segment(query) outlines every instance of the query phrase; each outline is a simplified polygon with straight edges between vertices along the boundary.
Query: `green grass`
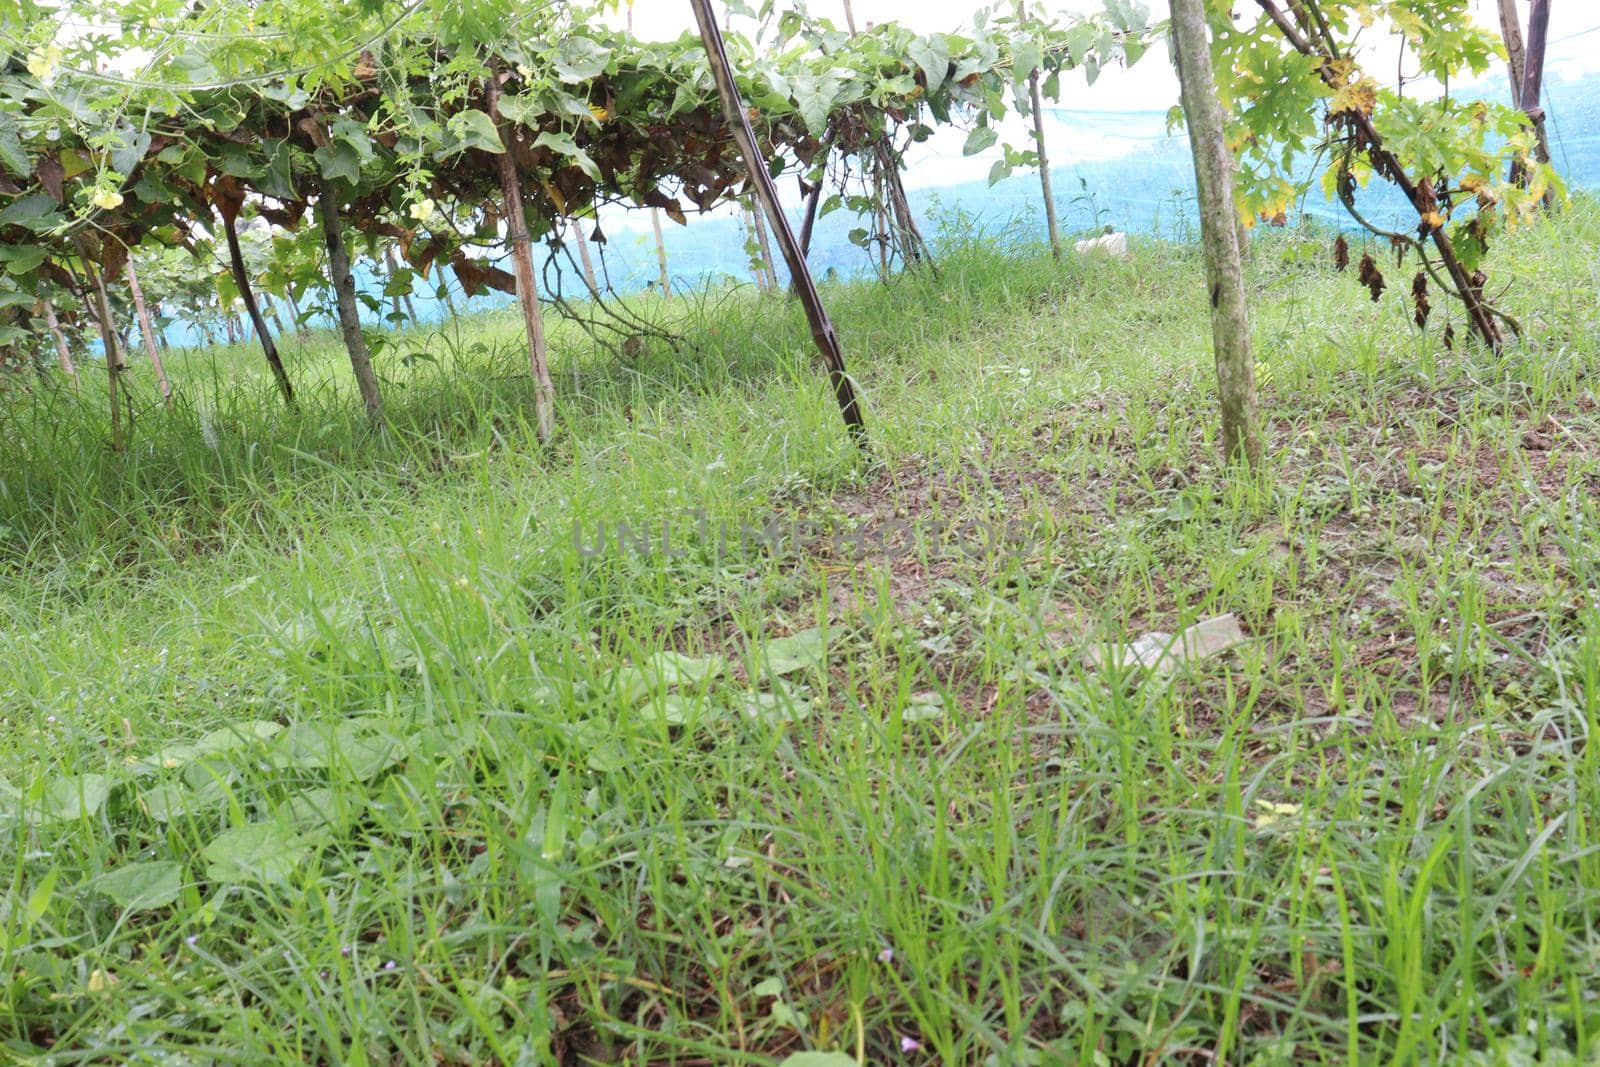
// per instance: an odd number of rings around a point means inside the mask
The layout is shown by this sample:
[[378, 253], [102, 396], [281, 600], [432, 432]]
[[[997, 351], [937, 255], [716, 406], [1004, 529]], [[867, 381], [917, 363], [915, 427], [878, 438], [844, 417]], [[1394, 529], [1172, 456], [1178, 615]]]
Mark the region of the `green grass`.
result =
[[[1328, 266], [1324, 247], [1280, 233], [1259, 241], [1250, 279], [1272, 461], [1258, 481], [1218, 469], [1201, 268], [1193, 250], [1146, 242], [1129, 263], [1085, 262], [952, 234], [938, 275], [826, 291], [869, 406], [872, 460], [849, 447], [795, 307], [740, 291], [644, 310], [685, 338], [621, 361], [558, 328], [559, 442], [538, 448], [513, 317], [403, 333], [381, 356], [392, 426], [369, 433], [331, 337], [288, 347], [303, 409], [282, 413], [255, 351], [223, 348], [169, 359], [181, 402], [168, 415], [141, 378], [133, 448], [109, 454], [99, 398], [44, 391], [0, 400], [0, 830], [11, 849], [0, 905], [0, 1060], [47, 1063], [771, 1063], [810, 1048], [870, 1063], [1570, 1063], [1600, 1049], [1600, 729], [1599, 210], [1587, 203], [1510, 241], [1498, 272], [1529, 339], [1497, 356], [1457, 345], [1411, 326], [1400, 273], [1382, 306]], [[1251, 641], [1169, 678], [1085, 666], [1085, 652], [1224, 612], [1236, 613]], [[840, 535], [770, 549], [690, 536], [702, 515], [710, 531], [804, 521]], [[617, 524], [674, 524], [673, 555], [617, 549]], [[1006, 552], [974, 552], [973, 523], [1012, 528]]]

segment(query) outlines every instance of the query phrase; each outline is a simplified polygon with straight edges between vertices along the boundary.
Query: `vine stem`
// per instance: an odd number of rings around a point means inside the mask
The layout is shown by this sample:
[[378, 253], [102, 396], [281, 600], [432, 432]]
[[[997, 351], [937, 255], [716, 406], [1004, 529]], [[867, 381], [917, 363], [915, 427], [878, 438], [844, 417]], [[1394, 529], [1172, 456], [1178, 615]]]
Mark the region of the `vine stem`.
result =
[[[1505, 343], [1494, 314], [1458, 259], [1448, 235], [1443, 228], [1433, 227], [1430, 234], [1453, 288], [1464, 306], [1471, 328], [1491, 350], [1499, 351]], [[1407, 174], [1396, 156], [1388, 150], [1368, 115], [1359, 110], [1344, 112], [1367, 146], [1367, 151], [1378, 173], [1385, 175], [1399, 187], [1420, 217], [1425, 215], [1417, 185]], [[1295, 50], [1319, 62], [1319, 71], [1324, 81], [1335, 89], [1339, 88], [1332, 58], [1301, 34], [1292, 21], [1273, 0], [1257, 0], [1258, 4]]]

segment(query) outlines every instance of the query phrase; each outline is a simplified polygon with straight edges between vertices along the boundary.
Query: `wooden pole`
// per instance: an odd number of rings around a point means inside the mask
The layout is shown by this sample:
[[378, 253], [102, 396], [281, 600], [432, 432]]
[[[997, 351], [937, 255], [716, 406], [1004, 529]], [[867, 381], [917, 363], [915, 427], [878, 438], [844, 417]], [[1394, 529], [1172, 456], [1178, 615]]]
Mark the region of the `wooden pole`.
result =
[[122, 452], [126, 447], [122, 421], [121, 398], [121, 378], [124, 368], [121, 347], [112, 324], [110, 304], [103, 281], [93, 265], [91, 251], [85, 238], [80, 234], [74, 241], [83, 263], [88, 295], [93, 302], [94, 316], [97, 320], [105, 350], [105, 357], [108, 373], [108, 392], [112, 451]]
[[218, 211], [222, 218], [235, 283], [277, 384], [287, 406], [293, 409], [295, 405], [294, 392], [272, 336], [265, 323], [255, 297], [241, 248], [232, 212], [225, 207]]
[[591, 253], [588, 246], [588, 240], [583, 231], [583, 223], [576, 219], [569, 219], [569, 229], [576, 234], [576, 243], [582, 268], [587, 286], [592, 296], [599, 298], [599, 287], [596, 273]]
[[[1549, 164], [1550, 156], [1542, 96], [1543, 78], [1551, 10], [1550, 0], [1532, 0], [1529, 17], [1523, 80], [1518, 105], [1529, 117], [1533, 124], [1537, 139], [1536, 157], [1540, 163]], [[1546, 198], [1546, 205], [1551, 204], [1551, 198]]]
[[671, 296], [671, 289], [667, 255], [665, 250], [663, 229], [660, 209], [652, 207], [651, 212], [659, 269], [659, 282], [662, 296]]
[[858, 32], [854, 14], [852, 0], [843, 0], [843, 4], [846, 21], [849, 32], [853, 36]]
[[317, 200], [317, 211], [328, 255], [330, 279], [334, 286], [340, 331], [368, 417], [375, 423], [381, 422], [383, 415], [382, 396], [361, 327], [350, 258], [343, 238], [341, 217], [336, 193], [331, 182], [324, 182]]
[[302, 312], [291, 288], [286, 293], [286, 298], [295, 322], [295, 333], [302, 339], [309, 336], [309, 330], [302, 318]]
[[52, 304], [49, 300], [43, 300], [42, 305], [43, 315], [54, 340], [58, 357], [58, 362], [63, 372], [71, 378], [75, 387], [81, 388], [81, 378], [72, 357], [69, 344], [60, 324]]
[[126, 263], [126, 275], [136, 312], [145, 350], [155, 372], [164, 404], [169, 410], [172, 405], [172, 388], [166, 373], [156, 341], [155, 333], [149, 310], [146, 304], [131, 256]]
[[1503, 39], [1508, 53], [1508, 68], [1511, 91], [1511, 105], [1521, 109], [1521, 98], [1525, 67], [1525, 53], [1520, 14], [1515, 0], [1497, 0]]
[[499, 131], [504, 147], [498, 158], [503, 214], [507, 221], [508, 239], [512, 249], [517, 296], [522, 311], [529, 350], [530, 372], [535, 385], [535, 409], [538, 439], [543, 443], [550, 441], [554, 431], [554, 390], [548, 367], [547, 344], [532, 263], [531, 244], [519, 174], [513, 151], [513, 134], [509, 125], [502, 122], [499, 107], [499, 71], [490, 69], [487, 96], [488, 113]]
[[750, 214], [755, 227], [755, 232], [762, 257], [762, 267], [765, 277], [764, 288], [768, 291], [776, 291], [778, 284], [772, 250], [767, 227], [760, 211], [752, 209]]
[[[1053, 256], [1059, 260], [1063, 255], [1063, 246], [1060, 234], [1045, 136], [1042, 93], [1039, 72], [1036, 68], [1029, 74], [1029, 85], [1034, 124], [1034, 135], [1039, 163], [1038, 167], [1046, 215], [1049, 238]], [[1026, 17], [1025, 5], [1019, 3], [1018, 10], [1019, 20]]]
[[805, 258], [783, 212], [776, 189], [757, 144], [744, 103], [739, 96], [721, 32], [708, 0], [690, 0], [718, 89], [724, 118], [739, 147], [751, 184], [766, 213], [806, 311], [813, 338], [826, 368], [849, 433], [858, 446], [866, 447], [865, 424], [854, 388], [845, 366], [843, 350], [817, 290]]
[[1182, 102], [1194, 159], [1210, 297], [1214, 354], [1221, 402], [1223, 457], [1229, 463], [1241, 460], [1253, 467], [1261, 462], [1263, 447], [1260, 435], [1249, 322], [1232, 186], [1233, 161], [1226, 145], [1224, 119], [1214, 77], [1204, 0], [1170, 0], [1173, 42], [1180, 78]]
[[807, 197], [803, 222], [799, 240], [802, 254], [808, 257], [823, 190], [825, 178], [815, 186]]

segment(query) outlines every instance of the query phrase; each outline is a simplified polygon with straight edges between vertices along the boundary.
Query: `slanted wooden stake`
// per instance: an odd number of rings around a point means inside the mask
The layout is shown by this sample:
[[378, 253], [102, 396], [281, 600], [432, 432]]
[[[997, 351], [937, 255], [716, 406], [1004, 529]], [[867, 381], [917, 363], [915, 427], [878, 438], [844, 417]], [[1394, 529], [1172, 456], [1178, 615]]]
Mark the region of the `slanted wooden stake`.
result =
[[535, 409], [538, 437], [541, 443], [550, 441], [554, 431], [554, 390], [548, 367], [547, 346], [532, 261], [531, 246], [519, 173], [514, 155], [513, 130], [501, 120], [499, 107], [500, 93], [500, 71], [491, 70], [487, 90], [488, 113], [498, 129], [505, 149], [498, 157], [504, 216], [507, 222], [508, 239], [512, 249], [517, 296], [523, 315], [529, 350], [530, 371], [535, 385]]
[[170, 409], [172, 405], [172, 388], [166, 373], [158, 347], [151, 317], [131, 257], [126, 264], [126, 274], [131, 296], [134, 303], [145, 350], [155, 372], [164, 405]]
[[329, 274], [334, 287], [341, 336], [349, 357], [367, 415], [375, 423], [382, 422], [383, 408], [381, 393], [361, 327], [356, 297], [356, 289], [347, 248], [343, 239], [342, 222], [337, 193], [331, 181], [324, 181], [317, 200], [317, 210], [329, 259]]
[[81, 388], [81, 379], [72, 356], [69, 344], [50, 301], [46, 300], [42, 302], [43, 315], [47, 326], [54, 340], [57, 351], [59, 365], [64, 373], [70, 377], [75, 387]]
[[776, 189], [759, 149], [744, 105], [739, 96], [721, 32], [708, 0], [690, 0], [718, 89], [725, 120], [739, 147], [752, 187], [763, 208], [790, 271], [850, 435], [859, 446], [866, 447], [865, 424], [852, 383], [845, 366], [842, 347], [821, 300], [809, 268], [780, 203]]
[[292, 289], [286, 291], [286, 299], [295, 322], [295, 330], [298, 336], [303, 339], [309, 336], [309, 330], [303, 318], [302, 312]]
[[576, 235], [576, 243], [586, 284], [591, 296], [598, 298], [600, 294], [597, 276], [586, 236], [583, 231], [582, 221], [575, 219], [568, 219], [568, 231]]
[[236, 230], [235, 220], [242, 200], [236, 201], [229, 197], [219, 195], [217, 199], [230, 259], [232, 274], [248, 315], [285, 403], [292, 410], [295, 406], [294, 391], [278, 352], [274, 339], [268, 329], [256, 300]]
[[752, 209], [750, 213], [762, 258], [762, 268], [765, 274], [764, 288], [769, 291], [775, 291], [778, 286], [774, 261], [767, 228], [760, 211]]
[[662, 296], [671, 296], [670, 278], [661, 217], [661, 212], [659, 208], [652, 208], [651, 212], [659, 269], [659, 283]]
[[82, 262], [86, 283], [86, 296], [92, 301], [94, 314], [102, 337], [108, 374], [108, 392], [112, 451], [122, 452], [126, 447], [122, 419], [122, 374], [125, 367], [120, 341], [113, 325], [110, 304], [103, 281], [93, 265], [92, 251], [86, 238], [79, 234], [74, 241]]
[[1262, 456], [1252, 352], [1232, 185], [1233, 161], [1225, 143], [1224, 120], [1214, 78], [1205, 13], [1205, 0], [1170, 0], [1173, 41], [1180, 79], [1182, 100], [1194, 161], [1211, 309], [1213, 341], [1222, 417], [1223, 460], [1258, 465]]

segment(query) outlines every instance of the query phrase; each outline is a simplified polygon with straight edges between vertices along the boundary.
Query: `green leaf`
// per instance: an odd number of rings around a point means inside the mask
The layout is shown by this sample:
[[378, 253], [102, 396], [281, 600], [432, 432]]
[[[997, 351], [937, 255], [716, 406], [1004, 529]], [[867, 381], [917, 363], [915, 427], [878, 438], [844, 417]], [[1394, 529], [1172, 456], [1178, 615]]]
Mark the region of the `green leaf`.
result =
[[261, 185], [261, 191], [279, 199], [287, 201], [295, 200], [298, 195], [293, 184], [291, 150], [287, 142], [279, 141], [268, 150], [267, 166]]
[[994, 163], [988, 176], [988, 185], [993, 186], [1010, 177], [1013, 172], [1013, 167], [1003, 158]]
[[985, 125], [980, 125], [972, 130], [967, 137], [963, 151], [966, 156], [976, 155], [986, 150], [998, 142], [998, 132], [992, 127]]
[[806, 669], [822, 666], [826, 659], [826, 648], [822, 631], [816, 627], [793, 635], [768, 641], [762, 650], [767, 668], [773, 675], [784, 676]]
[[534, 142], [534, 147], [545, 147], [571, 159], [593, 180], [599, 182], [602, 177], [599, 167], [587, 152], [575, 143], [571, 135], [565, 132], [553, 132], [547, 131], [540, 134]]
[[319, 167], [322, 177], [327, 180], [341, 180], [354, 184], [360, 181], [360, 159], [356, 150], [346, 142], [337, 142], [314, 150], [314, 157]]
[[779, 1067], [858, 1067], [857, 1061], [851, 1056], [836, 1052], [805, 1051], [792, 1054], [780, 1063]]
[[126, 911], [149, 910], [167, 906], [178, 899], [182, 891], [183, 866], [176, 861], [150, 861], [125, 864], [95, 879], [92, 883], [93, 888], [111, 899]]
[[309, 852], [309, 845], [285, 823], [273, 821], [252, 823], [226, 831], [204, 848], [202, 855], [208, 864], [207, 872], [209, 879], [226, 884], [256, 883], [273, 884], [286, 882]]
[[800, 114], [808, 129], [815, 136], [822, 137], [826, 132], [833, 105], [839, 94], [840, 82], [834, 77], [819, 77], [802, 74], [796, 76], [793, 83], [794, 98]]
[[46, 251], [42, 246], [32, 245], [7, 245], [0, 248], [0, 262], [4, 262], [7, 272], [18, 275], [29, 274], [41, 264], [46, 256]]
[[815, 708], [815, 702], [803, 693], [776, 679], [769, 690], [748, 692], [738, 697], [734, 702], [738, 711], [748, 720], [773, 725], [802, 721], [810, 717]]
[[35, 817], [38, 821], [57, 822], [74, 821], [93, 816], [101, 810], [109, 796], [112, 786], [110, 779], [103, 775], [90, 773], [81, 775], [55, 778], [47, 783], [41, 795]]
[[943, 85], [949, 71], [950, 56], [948, 43], [942, 34], [935, 34], [916, 38], [907, 45], [907, 53], [923, 72], [927, 82], [927, 91], [930, 95]]
[[31, 162], [21, 143], [14, 121], [8, 112], [0, 112], [0, 164], [4, 164], [5, 168], [18, 178], [27, 178], [32, 172]]
[[590, 38], [574, 35], [566, 38], [557, 49], [552, 59], [554, 69], [563, 82], [581, 82], [591, 80], [605, 71], [610, 57], [611, 51]]
[[25, 226], [37, 232], [48, 228], [53, 224], [48, 221], [54, 216], [55, 202], [47, 193], [36, 193], [17, 198], [0, 211], [0, 225], [16, 224]]
[[447, 150], [453, 153], [473, 148], [493, 154], [500, 154], [506, 151], [493, 122], [487, 113], [476, 110], [466, 110], [451, 116], [447, 125], [448, 131], [457, 143]]
[[30, 926], [41, 918], [48, 909], [58, 880], [59, 868], [53, 867], [29, 895], [25, 908], [26, 923]]
[[130, 176], [148, 152], [152, 142], [152, 136], [147, 132], [135, 130], [131, 127], [125, 127], [118, 131], [116, 144], [111, 147], [110, 160], [112, 169], [122, 176]]
[[331, 131], [333, 138], [348, 145], [355, 150], [362, 163], [370, 161], [374, 155], [372, 145], [364, 127], [361, 123], [347, 117], [341, 117], [332, 122]]
[[226, 805], [227, 793], [220, 783], [212, 782], [199, 788], [192, 788], [179, 782], [168, 782], [153, 786], [140, 792], [138, 799], [139, 806], [153, 819], [163, 823], [210, 814], [219, 811]]

